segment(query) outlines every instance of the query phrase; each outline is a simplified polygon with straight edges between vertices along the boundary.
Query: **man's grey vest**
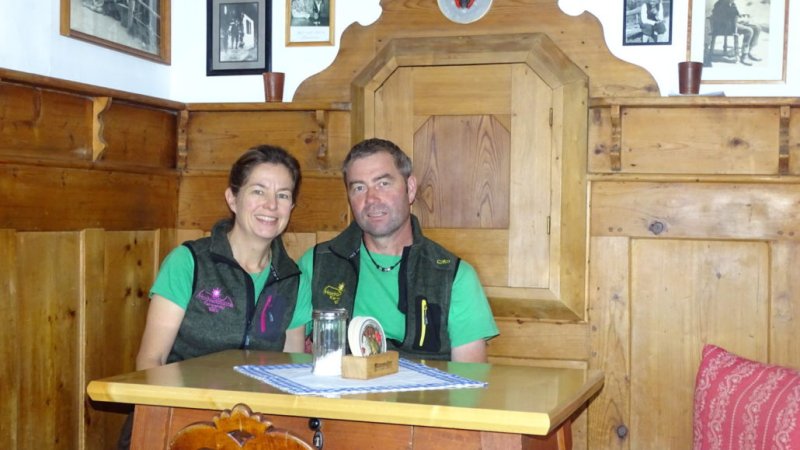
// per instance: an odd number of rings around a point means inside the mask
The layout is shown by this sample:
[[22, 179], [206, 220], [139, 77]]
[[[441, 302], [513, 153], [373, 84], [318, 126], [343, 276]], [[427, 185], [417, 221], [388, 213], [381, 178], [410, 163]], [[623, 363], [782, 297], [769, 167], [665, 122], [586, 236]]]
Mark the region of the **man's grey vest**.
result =
[[253, 279], [234, 259], [227, 236], [232, 223], [227, 219], [216, 223], [210, 237], [184, 243], [193, 253], [195, 270], [191, 298], [167, 362], [177, 361], [228, 349], [253, 349], [282, 351], [285, 343], [285, 332], [291, 321], [295, 309], [300, 270], [288, 256], [280, 238], [275, 238], [271, 245], [272, 258], [268, 280], [256, 303]]
[[[436, 243], [423, 236], [417, 218], [412, 215], [413, 242], [411, 246], [404, 248], [398, 274], [399, 293], [398, 308], [406, 316], [404, 341], [387, 340], [387, 347], [399, 351], [403, 357], [426, 359], [450, 359], [451, 346], [448, 331], [448, 321], [452, 287], [460, 259]], [[358, 280], [362, 231], [354, 221], [347, 229], [334, 239], [317, 245], [314, 252], [312, 288], [312, 301], [314, 309], [337, 308], [346, 308], [352, 318]]]

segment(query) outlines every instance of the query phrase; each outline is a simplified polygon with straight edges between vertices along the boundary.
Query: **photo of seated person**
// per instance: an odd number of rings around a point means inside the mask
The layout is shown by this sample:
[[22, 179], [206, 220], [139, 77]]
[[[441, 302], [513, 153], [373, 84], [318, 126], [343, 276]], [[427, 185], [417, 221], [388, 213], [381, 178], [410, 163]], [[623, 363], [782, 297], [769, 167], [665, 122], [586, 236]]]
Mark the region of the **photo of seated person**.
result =
[[351, 316], [372, 316], [383, 326], [387, 339], [387, 349], [399, 351], [401, 357], [472, 362], [487, 362], [486, 341], [496, 336], [499, 332], [486, 296], [474, 268], [468, 263], [433, 241], [424, 236], [418, 218], [410, 212], [417, 193], [417, 179], [412, 173], [412, 161], [397, 145], [387, 140], [372, 138], [356, 144], [345, 158], [342, 171], [354, 222], [331, 241], [323, 242], [308, 250], [298, 262], [302, 273], [298, 296], [298, 303], [304, 303], [311, 299], [314, 309], [346, 308]]
[[744, 65], [749, 66], [762, 59], [753, 53], [758, 43], [761, 32], [760, 26], [752, 22], [749, 14], [744, 14], [740, 12], [734, 0], [717, 0], [713, 8], [710, 18], [711, 31], [713, 36], [733, 35], [741, 35], [741, 46], [739, 54], [735, 55], [737, 61]]
[[667, 29], [665, 22], [663, 4], [661, 0], [646, 0], [641, 6], [639, 16], [643, 42], [658, 42], [660, 37], [666, 33]]

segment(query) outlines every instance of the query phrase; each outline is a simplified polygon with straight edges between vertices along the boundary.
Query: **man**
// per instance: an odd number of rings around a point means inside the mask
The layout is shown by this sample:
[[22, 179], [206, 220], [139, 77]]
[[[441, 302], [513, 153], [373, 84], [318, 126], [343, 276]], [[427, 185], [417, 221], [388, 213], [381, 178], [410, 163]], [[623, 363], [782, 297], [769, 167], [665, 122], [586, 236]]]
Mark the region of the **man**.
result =
[[405, 357], [476, 362], [487, 361], [486, 340], [499, 334], [491, 310], [475, 271], [470, 265], [434, 242], [424, 237], [417, 218], [411, 214], [411, 206], [415, 199], [417, 185], [408, 156], [392, 142], [380, 139], [368, 139], [353, 147], [343, 162], [343, 175], [351, 210], [355, 221], [336, 237], [309, 250], [299, 261], [302, 276], [298, 296], [310, 295], [314, 309], [346, 308], [351, 316], [372, 316], [380, 322], [386, 334], [388, 348], [397, 350]]
[[664, 17], [663, 6], [661, 0], [647, 0], [641, 4], [640, 13], [640, 21], [643, 37], [647, 37], [650, 42], [658, 42], [659, 35], [666, 33], [666, 26], [664, 22]]
[[761, 59], [753, 55], [753, 50], [758, 43], [760, 32], [760, 27], [750, 22], [748, 14], [741, 14], [733, 0], [718, 0], [714, 5], [711, 16], [712, 27], [723, 27], [723, 29], [736, 29], [737, 33], [742, 35], [742, 48], [739, 60], [742, 64], [749, 66], [753, 64], [746, 59], [754, 61], [761, 61]]

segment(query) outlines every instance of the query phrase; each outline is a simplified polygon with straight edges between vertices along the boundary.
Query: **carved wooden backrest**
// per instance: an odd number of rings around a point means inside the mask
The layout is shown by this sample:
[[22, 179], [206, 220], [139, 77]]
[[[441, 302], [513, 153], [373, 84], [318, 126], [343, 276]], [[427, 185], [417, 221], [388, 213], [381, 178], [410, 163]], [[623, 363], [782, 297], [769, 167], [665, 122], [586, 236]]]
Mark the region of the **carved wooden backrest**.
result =
[[246, 404], [237, 404], [230, 410], [224, 410], [210, 422], [199, 422], [187, 426], [175, 434], [168, 447], [172, 450], [202, 450], [207, 449], [232, 450], [239, 449], [262, 450], [313, 450], [313, 447], [298, 437], [285, 430], [281, 430], [273, 427], [271, 422], [252, 412]]

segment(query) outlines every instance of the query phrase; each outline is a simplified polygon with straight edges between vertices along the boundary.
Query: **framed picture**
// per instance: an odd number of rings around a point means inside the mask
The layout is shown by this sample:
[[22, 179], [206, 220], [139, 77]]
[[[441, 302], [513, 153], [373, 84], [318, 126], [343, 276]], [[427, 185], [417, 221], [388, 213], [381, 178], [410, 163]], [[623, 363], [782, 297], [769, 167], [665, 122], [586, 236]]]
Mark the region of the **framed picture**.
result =
[[61, 0], [60, 21], [60, 31], [62, 35], [84, 40], [116, 50], [165, 64], [170, 64], [170, 0]]
[[672, 41], [672, 0], [623, 0], [624, 10], [623, 45], [669, 45]]
[[334, 0], [286, 0], [286, 46], [334, 45]]
[[226, 75], [257, 74], [271, 71], [271, 0], [207, 0], [207, 76]]
[[734, 0], [693, 0], [690, 4], [690, 18], [688, 58], [692, 60], [704, 62], [702, 83], [771, 82], [786, 81], [786, 39], [788, 27], [788, 16], [789, 0], [738, 1]]

